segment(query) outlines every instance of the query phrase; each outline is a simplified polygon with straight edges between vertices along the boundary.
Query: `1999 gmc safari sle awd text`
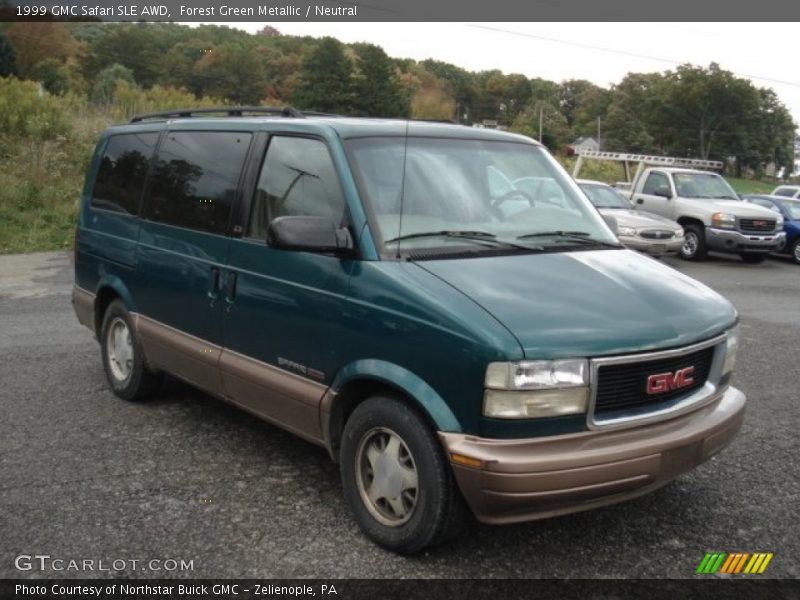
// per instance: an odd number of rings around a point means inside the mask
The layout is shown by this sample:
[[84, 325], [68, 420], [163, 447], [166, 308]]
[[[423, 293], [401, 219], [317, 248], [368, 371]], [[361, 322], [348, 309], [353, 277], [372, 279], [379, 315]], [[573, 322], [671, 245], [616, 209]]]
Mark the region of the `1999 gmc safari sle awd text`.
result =
[[[372, 540], [397, 552], [411, 553], [449, 538], [456, 530], [466, 504], [481, 522], [510, 523], [584, 510], [645, 494], [711, 457], [729, 442], [742, 423], [746, 398], [730, 384], [738, 342], [737, 313], [718, 293], [662, 264], [620, 246], [611, 228], [542, 145], [522, 136], [455, 125], [314, 115], [292, 109], [236, 109], [150, 114], [105, 131], [97, 146], [83, 193], [76, 243], [74, 306], [80, 322], [96, 331], [108, 380], [118, 397], [137, 401], [156, 391], [161, 373], [169, 373], [326, 448], [340, 465], [344, 494], [357, 522]], [[539, 197], [527, 187], [497, 183], [551, 180]]]

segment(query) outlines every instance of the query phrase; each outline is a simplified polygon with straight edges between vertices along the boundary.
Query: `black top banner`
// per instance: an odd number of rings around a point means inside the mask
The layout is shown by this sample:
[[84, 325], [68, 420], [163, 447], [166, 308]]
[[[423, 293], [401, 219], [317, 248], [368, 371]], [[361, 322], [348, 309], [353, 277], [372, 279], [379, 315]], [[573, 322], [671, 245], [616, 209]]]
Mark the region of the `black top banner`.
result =
[[[623, 22], [649, 21], [706, 22], [733, 21], [772, 21], [779, 15], [782, 21], [800, 20], [800, 3], [781, 0], [762, 0], [756, 3], [745, 0], [671, 0], [667, 2], [643, 2], [639, 0], [572, 0], [568, 2], [556, 0], [492, 0], [455, 0], [445, 1], [417, 0], [369, 0], [365, 3], [330, 0], [219, 0], [155, 0], [151, 2], [126, 2], [118, 0], [64, 0], [57, 2], [50, 0], [1, 0], [0, 20], [48, 21], [59, 20], [218, 22], [257, 21], [280, 22], [294, 21], [379, 22], [535, 21], [544, 22], [566, 21]], [[669, 37], [657, 42], [670, 44]]]

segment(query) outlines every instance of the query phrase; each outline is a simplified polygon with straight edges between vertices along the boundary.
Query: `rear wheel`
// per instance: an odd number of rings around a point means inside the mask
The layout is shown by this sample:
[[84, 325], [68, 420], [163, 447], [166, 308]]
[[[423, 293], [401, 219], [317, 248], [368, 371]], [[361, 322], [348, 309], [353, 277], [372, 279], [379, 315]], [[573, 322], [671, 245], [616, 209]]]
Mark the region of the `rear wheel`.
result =
[[438, 439], [427, 423], [413, 410], [400, 400], [387, 396], [375, 396], [359, 404], [346, 422], [341, 447], [341, 473], [345, 497], [359, 526], [376, 543], [397, 553], [410, 554], [445, 541], [458, 533], [463, 515], [463, 504]]
[[750, 254], [744, 253], [746, 254], [741, 254], [742, 261], [749, 264], [760, 264], [766, 260], [766, 254]]
[[115, 394], [122, 399], [133, 401], [144, 399], [156, 391], [162, 380], [161, 374], [150, 371], [146, 366], [140, 344], [136, 338], [129, 313], [120, 300], [115, 300], [108, 307], [103, 317], [100, 336], [102, 360], [107, 378]]
[[687, 225], [685, 228], [685, 242], [679, 253], [681, 257], [686, 260], [697, 261], [704, 259], [707, 254], [707, 250], [705, 240], [704, 229], [697, 225]]

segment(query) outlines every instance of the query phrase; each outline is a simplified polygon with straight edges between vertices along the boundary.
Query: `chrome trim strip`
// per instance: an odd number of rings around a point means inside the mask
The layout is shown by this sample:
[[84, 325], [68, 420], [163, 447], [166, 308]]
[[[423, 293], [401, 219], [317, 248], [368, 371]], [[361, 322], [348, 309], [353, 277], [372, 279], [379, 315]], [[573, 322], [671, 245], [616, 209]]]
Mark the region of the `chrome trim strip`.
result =
[[[639, 354], [596, 358], [590, 359], [590, 396], [587, 414], [587, 427], [591, 430], [601, 430], [618, 429], [656, 422], [684, 414], [711, 403], [719, 398], [728, 386], [720, 387], [721, 371], [724, 363], [727, 334], [723, 333], [708, 340], [680, 348]], [[616, 411], [609, 417], [595, 418], [599, 368], [605, 365], [631, 364], [674, 357], [692, 353], [716, 345], [708, 377], [704, 386], [683, 397], [659, 404], [656, 410], [648, 407]]]

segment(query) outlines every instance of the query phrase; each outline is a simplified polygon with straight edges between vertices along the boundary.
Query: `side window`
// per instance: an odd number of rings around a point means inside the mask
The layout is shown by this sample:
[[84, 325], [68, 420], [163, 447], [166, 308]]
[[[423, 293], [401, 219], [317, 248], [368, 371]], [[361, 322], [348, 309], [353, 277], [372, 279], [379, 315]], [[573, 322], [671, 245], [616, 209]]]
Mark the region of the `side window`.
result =
[[212, 233], [222, 233], [226, 231], [240, 176], [252, 136], [248, 133], [228, 132], [170, 132], [164, 140], [159, 150], [152, 178], [149, 198], [145, 205], [144, 216], [151, 220]]
[[158, 133], [117, 134], [110, 137], [103, 153], [93, 188], [91, 203], [92, 207], [115, 211], [134, 215], [138, 214], [141, 197], [150, 162], [158, 139]]
[[664, 190], [668, 191], [670, 190], [668, 178], [664, 174], [656, 172], [651, 172], [648, 176], [642, 191], [643, 194], [655, 195], [657, 190]]
[[786, 197], [794, 197], [796, 190], [795, 190], [791, 188], [779, 188], [774, 192], [774, 196], [775, 195]]
[[248, 233], [250, 237], [266, 239], [269, 222], [280, 216], [316, 216], [332, 218], [339, 225], [344, 215], [345, 203], [332, 160], [324, 143], [315, 139], [275, 136], [270, 141], [260, 175], [252, 210]]

